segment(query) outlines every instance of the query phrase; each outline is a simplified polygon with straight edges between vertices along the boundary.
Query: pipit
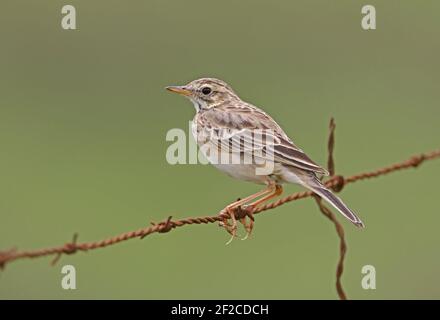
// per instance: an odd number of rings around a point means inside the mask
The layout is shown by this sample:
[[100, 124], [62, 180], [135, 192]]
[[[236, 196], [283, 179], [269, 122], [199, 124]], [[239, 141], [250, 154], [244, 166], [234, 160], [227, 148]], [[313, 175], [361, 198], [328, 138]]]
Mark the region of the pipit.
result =
[[197, 111], [192, 123], [192, 134], [206, 157], [215, 167], [233, 177], [238, 179], [266, 185], [264, 189], [256, 193], [232, 203], [225, 208], [230, 218], [225, 218], [222, 225], [232, 236], [229, 242], [236, 236], [237, 222], [237, 216], [246, 229], [246, 238], [251, 234], [254, 220], [251, 213], [259, 206], [282, 193], [282, 183], [288, 183], [299, 184], [310, 190], [325, 200], [335, 208], [346, 218], [358, 227], [365, 226], [354, 212], [347, 207], [340, 198], [335, 195], [326, 187], [322, 183], [320, 178], [329, 174], [326, 170], [314, 162], [299, 148], [292, 141], [278, 124], [264, 111], [249, 103], [242, 101], [229, 85], [223, 81], [212, 78], [202, 78], [191, 82], [183, 86], [168, 86], [167, 90], [183, 95], [190, 99]]

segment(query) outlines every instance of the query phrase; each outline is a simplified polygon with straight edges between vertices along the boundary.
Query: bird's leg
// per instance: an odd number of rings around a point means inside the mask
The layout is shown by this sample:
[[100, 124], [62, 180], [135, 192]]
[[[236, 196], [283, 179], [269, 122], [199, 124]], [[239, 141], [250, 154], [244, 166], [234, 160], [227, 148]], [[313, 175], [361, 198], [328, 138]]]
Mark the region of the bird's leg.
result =
[[[273, 185], [269, 185], [264, 189], [243, 199], [237, 200], [239, 201], [234, 202], [226, 207], [225, 210], [228, 213], [229, 217], [224, 217], [221, 224], [227, 231], [227, 232], [231, 234], [231, 238], [226, 244], [230, 243], [236, 235], [237, 225], [235, 214], [236, 209], [244, 204], [268, 193], [273, 192]], [[229, 223], [228, 219], [232, 219], [232, 225]]]
[[272, 193], [267, 195], [264, 197], [248, 205], [250, 207], [256, 208], [261, 204], [269, 200], [282, 194], [283, 190], [283, 187], [280, 185], [276, 184], [272, 184], [272, 188], [271, 189]]
[[[247, 206], [246, 211], [246, 216], [241, 219], [240, 221], [243, 225], [244, 226], [246, 231], [246, 236], [241, 240], [246, 240], [250, 235], [253, 229], [254, 222], [253, 211], [261, 204], [269, 200], [282, 194], [283, 190], [282, 186], [277, 184], [272, 184], [270, 185], [272, 193], [271, 191], [271, 193], [252, 203]], [[249, 224], [247, 224], [246, 220], [247, 216], [249, 219]]]

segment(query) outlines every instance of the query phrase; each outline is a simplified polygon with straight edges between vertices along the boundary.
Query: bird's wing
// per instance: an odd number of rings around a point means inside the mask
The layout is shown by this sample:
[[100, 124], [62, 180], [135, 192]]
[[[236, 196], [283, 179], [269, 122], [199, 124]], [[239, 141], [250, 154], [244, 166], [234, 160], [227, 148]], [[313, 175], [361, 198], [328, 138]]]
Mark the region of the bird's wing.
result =
[[328, 174], [327, 170], [321, 167], [310, 159], [306, 154], [291, 141], [277, 123], [265, 113], [255, 107], [245, 107], [229, 107], [220, 109], [216, 108], [207, 111], [200, 114], [199, 122], [203, 124], [197, 131], [205, 140], [214, 145], [234, 152], [242, 152], [247, 155], [268, 160], [314, 172], [320, 174]]

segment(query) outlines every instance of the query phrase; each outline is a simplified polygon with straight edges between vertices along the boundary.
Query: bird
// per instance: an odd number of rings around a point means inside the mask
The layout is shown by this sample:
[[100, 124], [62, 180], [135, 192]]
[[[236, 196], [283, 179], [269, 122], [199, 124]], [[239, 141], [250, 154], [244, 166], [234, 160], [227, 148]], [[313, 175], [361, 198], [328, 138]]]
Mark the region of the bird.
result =
[[328, 171], [309, 158], [304, 151], [297, 146], [271, 116], [261, 109], [248, 102], [243, 101], [235, 92], [230, 85], [223, 81], [215, 78], [200, 78], [185, 85], [165, 87], [169, 91], [182, 95], [189, 99], [194, 105], [196, 112], [191, 124], [191, 130], [195, 140], [205, 156], [216, 168], [234, 178], [259, 184], [265, 185], [265, 189], [230, 204], [225, 209], [229, 216], [221, 224], [231, 235], [228, 245], [236, 236], [237, 224], [236, 216], [239, 209], [246, 209], [244, 215], [238, 216], [246, 231], [245, 240], [251, 234], [254, 222], [252, 212], [260, 205], [282, 194], [283, 190], [283, 184], [299, 184], [326, 201], [357, 227], [364, 227], [363, 222], [345, 203], [320, 181], [323, 177], [329, 175]]

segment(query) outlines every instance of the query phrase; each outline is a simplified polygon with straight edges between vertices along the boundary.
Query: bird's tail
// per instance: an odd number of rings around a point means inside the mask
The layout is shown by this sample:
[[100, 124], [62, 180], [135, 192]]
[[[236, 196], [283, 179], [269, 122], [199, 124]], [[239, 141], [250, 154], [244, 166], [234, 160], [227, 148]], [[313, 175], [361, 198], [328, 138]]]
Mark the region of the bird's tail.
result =
[[318, 195], [330, 204], [340, 212], [343, 216], [349, 220], [358, 227], [365, 227], [363, 223], [360, 219], [352, 210], [348, 208], [340, 198], [334, 194], [327, 188], [316, 178], [311, 181], [303, 181], [302, 185], [309, 189]]

